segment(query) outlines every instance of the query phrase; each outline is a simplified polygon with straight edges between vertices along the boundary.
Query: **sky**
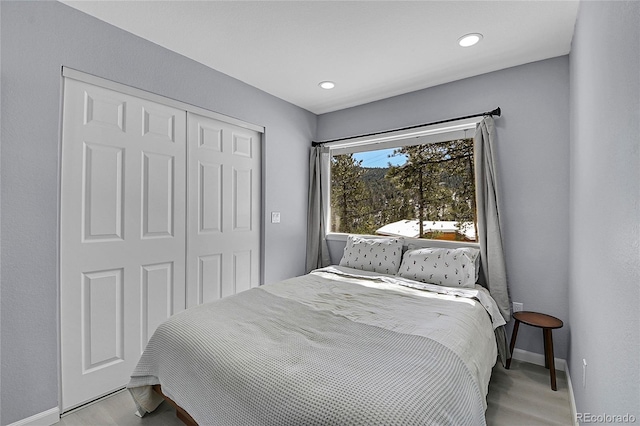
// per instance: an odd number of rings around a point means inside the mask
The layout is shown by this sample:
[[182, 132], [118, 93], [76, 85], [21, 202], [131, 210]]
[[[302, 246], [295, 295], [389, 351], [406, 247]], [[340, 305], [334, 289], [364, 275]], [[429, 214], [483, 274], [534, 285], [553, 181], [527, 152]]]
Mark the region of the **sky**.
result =
[[400, 155], [389, 157], [389, 155], [393, 154], [394, 149], [385, 149], [381, 150], [357, 153], [352, 154], [356, 160], [363, 160], [361, 167], [378, 168], [386, 168], [389, 162], [395, 166], [403, 164], [406, 162], [406, 156]]

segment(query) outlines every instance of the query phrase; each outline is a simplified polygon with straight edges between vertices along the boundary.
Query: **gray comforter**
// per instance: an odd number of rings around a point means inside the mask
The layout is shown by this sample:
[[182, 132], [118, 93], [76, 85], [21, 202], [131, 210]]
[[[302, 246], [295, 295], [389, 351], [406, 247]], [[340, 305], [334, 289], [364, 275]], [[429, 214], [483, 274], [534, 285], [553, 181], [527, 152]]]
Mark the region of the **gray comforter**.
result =
[[[153, 411], [160, 401], [149, 392], [148, 385], [161, 384], [164, 393], [178, 403], [201, 425], [484, 425], [485, 396], [488, 379], [481, 378], [468, 361], [444, 344], [425, 336], [392, 330], [352, 318], [333, 309], [321, 309], [318, 304], [339, 290], [342, 299], [378, 289], [316, 276], [305, 281], [304, 292], [314, 294], [309, 303], [278, 296], [278, 287], [256, 288], [222, 300], [192, 308], [173, 317], [159, 327], [149, 342], [128, 386], [141, 412]], [[389, 292], [389, 306], [399, 303], [394, 298], [407, 299], [407, 292]], [[298, 283], [295, 279], [278, 285], [289, 290]], [[492, 335], [491, 321], [484, 318], [489, 325], [488, 335]]]

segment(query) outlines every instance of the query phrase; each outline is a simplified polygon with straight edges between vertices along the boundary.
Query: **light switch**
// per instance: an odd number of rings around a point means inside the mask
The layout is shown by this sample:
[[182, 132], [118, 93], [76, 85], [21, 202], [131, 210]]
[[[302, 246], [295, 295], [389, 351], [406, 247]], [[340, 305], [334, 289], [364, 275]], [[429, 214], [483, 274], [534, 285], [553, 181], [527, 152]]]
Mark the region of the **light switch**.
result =
[[281, 216], [280, 212], [272, 212], [271, 215], [271, 223], [280, 223], [280, 220]]

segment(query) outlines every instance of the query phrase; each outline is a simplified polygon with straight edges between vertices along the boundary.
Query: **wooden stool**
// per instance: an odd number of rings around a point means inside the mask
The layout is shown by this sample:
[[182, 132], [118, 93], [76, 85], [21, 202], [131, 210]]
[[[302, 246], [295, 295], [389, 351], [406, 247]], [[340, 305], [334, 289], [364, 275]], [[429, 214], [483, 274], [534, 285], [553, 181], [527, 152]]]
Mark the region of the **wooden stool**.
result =
[[[560, 328], [564, 325], [562, 321], [552, 316], [540, 313], [527, 311], [513, 312], [513, 317], [515, 321], [513, 332], [510, 344], [510, 352], [512, 358], [520, 322], [525, 324], [543, 329], [543, 333], [545, 354], [545, 368], [550, 369], [551, 383], [551, 387], [553, 391], [557, 390], [552, 333], [552, 329]], [[509, 358], [506, 365], [506, 369], [510, 369], [511, 359]]]

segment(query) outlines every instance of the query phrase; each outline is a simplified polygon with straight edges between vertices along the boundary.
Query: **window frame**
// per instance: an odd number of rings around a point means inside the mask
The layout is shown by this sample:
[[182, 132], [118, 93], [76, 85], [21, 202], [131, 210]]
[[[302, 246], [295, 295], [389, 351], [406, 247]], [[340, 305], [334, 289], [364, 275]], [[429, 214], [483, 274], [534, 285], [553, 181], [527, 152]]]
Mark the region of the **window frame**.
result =
[[[469, 136], [469, 130], [475, 132], [476, 126], [484, 117], [474, 117], [440, 124], [420, 127], [407, 130], [392, 131], [372, 136], [356, 137], [325, 144], [329, 149], [329, 159], [326, 163], [323, 173], [325, 177], [325, 181], [323, 198], [328, 201], [325, 212], [326, 233], [325, 237], [327, 241], [333, 241], [346, 242], [349, 234], [330, 231], [331, 227], [331, 159], [334, 155], [338, 155], [379, 150], [404, 146], [420, 145], [450, 141], [451, 140], [473, 138], [473, 134]], [[453, 247], [478, 245], [478, 242], [439, 240], [420, 238], [404, 237], [406, 244], [424, 245], [424, 241], [436, 242], [440, 245]], [[368, 234], [363, 236], [384, 237], [376, 234]]]

